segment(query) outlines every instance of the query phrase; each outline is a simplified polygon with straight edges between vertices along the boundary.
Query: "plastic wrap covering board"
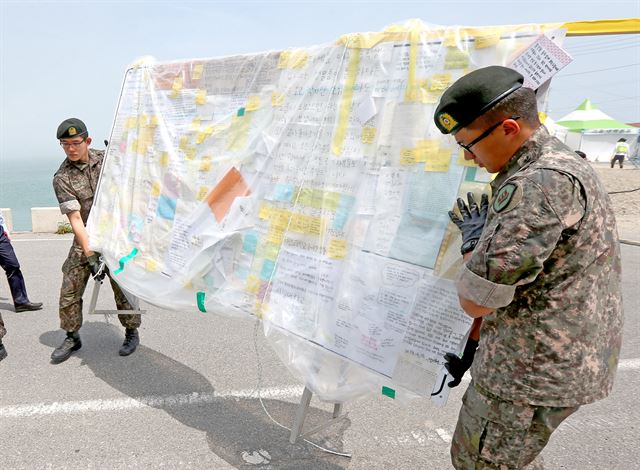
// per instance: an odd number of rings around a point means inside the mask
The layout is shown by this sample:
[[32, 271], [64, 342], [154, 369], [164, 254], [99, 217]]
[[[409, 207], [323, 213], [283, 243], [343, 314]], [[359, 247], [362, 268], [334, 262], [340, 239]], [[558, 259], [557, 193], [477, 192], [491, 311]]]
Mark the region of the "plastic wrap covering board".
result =
[[140, 64], [127, 70], [99, 187], [88, 227], [91, 246], [104, 255], [118, 283], [128, 292], [156, 306], [200, 314], [257, 315], [263, 319], [266, 332], [283, 361], [321, 398], [342, 401], [367, 393], [402, 390], [429, 396], [447, 351], [461, 351], [471, 320], [460, 310], [453, 282], [460, 262], [458, 232], [446, 216], [458, 195], [485, 190], [491, 175], [465, 161], [451, 136], [443, 137], [432, 122], [433, 111], [442, 92], [456, 79], [481, 65], [506, 64], [539, 35], [538, 26], [489, 28], [433, 27], [413, 21], [376, 33], [346, 35], [333, 44], [229, 57]]

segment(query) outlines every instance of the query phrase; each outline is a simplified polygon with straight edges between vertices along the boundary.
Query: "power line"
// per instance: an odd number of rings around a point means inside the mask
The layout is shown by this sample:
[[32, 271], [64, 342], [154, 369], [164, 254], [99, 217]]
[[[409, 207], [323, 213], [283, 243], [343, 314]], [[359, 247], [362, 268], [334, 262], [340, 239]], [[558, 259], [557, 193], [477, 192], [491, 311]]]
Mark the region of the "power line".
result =
[[610, 48], [606, 48], [594, 50], [588, 50], [577, 52], [569, 52], [573, 56], [580, 56], [599, 53], [607, 53], [613, 51], [632, 48], [637, 48], [640, 53], [640, 44], [633, 44], [631, 45], [622, 46]]
[[637, 38], [634, 37], [630, 38], [623, 38], [616, 40], [608, 42], [601, 41], [588, 44], [583, 44], [573, 45], [565, 44], [564, 47], [568, 50], [576, 51], [580, 50], [584, 50], [592, 48], [597, 48], [615, 46], [629, 44], [640, 44]]
[[603, 71], [613, 70], [627, 68], [636, 66], [640, 65], [640, 63], [633, 63], [635, 64], [631, 64], [623, 66], [614, 67], [599, 69], [580, 72], [575, 72], [577, 73], [558, 75], [560, 76], [555, 77], [556, 79], [561, 78], [572, 76], [581, 75], [589, 73], [593, 73]]

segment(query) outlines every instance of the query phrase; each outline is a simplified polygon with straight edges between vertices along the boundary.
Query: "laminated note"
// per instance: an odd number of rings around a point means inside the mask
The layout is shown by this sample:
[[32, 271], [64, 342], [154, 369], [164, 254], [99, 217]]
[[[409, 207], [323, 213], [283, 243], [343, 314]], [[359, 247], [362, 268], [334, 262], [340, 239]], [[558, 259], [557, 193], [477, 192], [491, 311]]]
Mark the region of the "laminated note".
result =
[[207, 203], [211, 209], [218, 223], [220, 223], [227, 213], [233, 202], [236, 197], [241, 197], [249, 195], [249, 189], [244, 179], [238, 170], [233, 166], [212, 190], [206, 199]]

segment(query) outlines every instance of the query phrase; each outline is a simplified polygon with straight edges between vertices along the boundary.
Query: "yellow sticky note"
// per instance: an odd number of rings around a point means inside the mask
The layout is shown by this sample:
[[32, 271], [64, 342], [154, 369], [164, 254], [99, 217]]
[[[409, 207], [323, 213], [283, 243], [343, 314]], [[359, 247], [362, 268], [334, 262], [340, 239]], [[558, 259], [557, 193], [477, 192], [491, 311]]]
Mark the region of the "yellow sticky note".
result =
[[182, 76], [176, 76], [172, 84], [172, 91], [170, 97], [174, 99], [178, 98], [180, 95], [183, 85], [183, 81]]
[[180, 139], [179, 144], [179, 148], [184, 151], [188, 148], [189, 141], [188, 136], [182, 136]]
[[227, 144], [226, 146], [227, 150], [237, 151], [242, 150], [246, 147], [250, 124], [250, 120], [247, 114], [243, 116], [232, 116], [232, 122], [227, 135]]
[[271, 212], [271, 208], [270, 206], [266, 204], [262, 204], [259, 210], [259, 214], [258, 215], [260, 219], [269, 219], [270, 217]]
[[196, 198], [200, 201], [204, 200], [209, 190], [208, 187], [204, 186], [201, 186], [198, 191]]
[[125, 123], [125, 129], [129, 130], [134, 128], [137, 127], [137, 118], [135, 117], [127, 117]]
[[211, 170], [211, 157], [206, 156], [202, 158], [200, 165], [199, 171], [203, 172], [207, 172]]
[[445, 47], [457, 47], [457, 39], [455, 31], [447, 31], [445, 34], [444, 38], [442, 39], [444, 48]]
[[246, 284], [246, 291], [253, 294], [257, 294], [259, 292], [260, 286], [260, 280], [257, 276], [251, 275], [247, 277]]
[[303, 68], [307, 65], [308, 59], [308, 53], [304, 50], [289, 50], [285, 51], [282, 51], [280, 55], [278, 64], [278, 68], [283, 69], [299, 69]]
[[196, 135], [196, 144], [202, 144], [206, 137], [207, 137], [207, 133], [204, 131], [202, 132], [198, 132]]
[[376, 134], [377, 129], [372, 127], [363, 127], [362, 129], [362, 133], [361, 137], [363, 145], [364, 144], [371, 144], [374, 142]]
[[156, 261], [152, 259], [147, 259], [145, 265], [145, 269], [150, 272], [154, 272], [158, 271], [158, 265]]
[[169, 153], [165, 151], [164, 151], [160, 153], [160, 163], [161, 167], [167, 167], [169, 163], [170, 159], [169, 157]]
[[204, 66], [203, 64], [197, 64], [193, 67], [192, 71], [191, 78], [193, 80], [200, 80], [202, 77]]
[[411, 148], [402, 148], [400, 154], [400, 165], [412, 165], [416, 163], [415, 149]]
[[451, 151], [445, 148], [438, 151], [436, 155], [428, 159], [425, 164], [425, 171], [432, 172], [448, 172], [450, 164], [451, 158]]
[[211, 126], [207, 126], [204, 131], [205, 135], [207, 136], [211, 136], [213, 134], [214, 130], [214, 126], [212, 124]]
[[419, 85], [417, 89], [418, 93], [420, 94], [419, 99], [422, 103], [427, 104], [434, 104], [438, 102], [441, 95], [441, 91], [430, 91], [431, 84], [429, 79], [424, 79], [419, 81]]
[[347, 241], [344, 239], [340, 239], [334, 238], [329, 241], [329, 243], [326, 248], [326, 253], [329, 258], [334, 259], [340, 260], [345, 258], [347, 253]]
[[429, 158], [436, 157], [439, 149], [440, 141], [433, 139], [429, 140], [421, 140], [416, 143], [415, 160], [417, 162], [426, 162]]
[[269, 215], [269, 219], [272, 227], [277, 227], [281, 229], [285, 229], [289, 224], [291, 216], [290, 212], [286, 210], [274, 208], [271, 208]]
[[272, 224], [269, 229], [267, 235], [267, 239], [266, 237], [267, 242], [278, 245], [282, 244], [284, 238], [284, 234], [285, 230], [284, 227]]
[[444, 60], [444, 69], [464, 69], [468, 67], [470, 62], [470, 57], [468, 53], [464, 51], [457, 49], [448, 50]]
[[296, 202], [301, 205], [303, 205], [320, 209], [322, 208], [324, 194], [322, 190], [315, 189], [311, 188], [301, 188], [299, 191], [298, 197]]
[[183, 84], [183, 80], [182, 76], [179, 75], [175, 77], [173, 82], [172, 85], [172, 90], [174, 91], [178, 91], [182, 90]]
[[206, 104], [206, 90], [202, 89], [198, 89], [196, 92], [195, 102], [199, 105], [203, 105]]
[[323, 196], [323, 203], [322, 205], [323, 209], [333, 212], [336, 211], [340, 201], [341, 196], [339, 193], [331, 192], [325, 192]]
[[487, 30], [474, 36], [475, 42], [475, 48], [478, 49], [490, 47], [496, 45], [500, 40], [501, 34], [499, 30]]
[[249, 96], [246, 103], [245, 108], [246, 111], [254, 111], [260, 108], [260, 97], [256, 95], [252, 96]]
[[265, 243], [262, 250], [264, 258], [272, 261], [276, 261], [277, 258], [279, 253], [280, 247], [280, 245], [278, 245], [270, 243]]
[[458, 153], [457, 160], [457, 164], [461, 166], [472, 167], [478, 166], [473, 162], [475, 161], [472, 160], [466, 160], [464, 157], [464, 152], [461, 148]]
[[191, 130], [194, 131], [198, 131], [200, 128], [201, 123], [201, 119], [199, 118], [193, 118], [191, 124]]
[[449, 87], [452, 81], [452, 77], [450, 73], [443, 73], [437, 74], [432, 75], [430, 83], [429, 91], [442, 91]]
[[279, 107], [283, 105], [285, 100], [285, 96], [284, 94], [280, 92], [274, 91], [271, 96], [271, 103], [273, 107]]
[[194, 159], [196, 155], [196, 151], [195, 147], [189, 147], [184, 150], [186, 160], [192, 160]]
[[151, 192], [152, 197], [159, 197], [161, 192], [161, 185], [160, 181], [155, 181], [152, 183]]

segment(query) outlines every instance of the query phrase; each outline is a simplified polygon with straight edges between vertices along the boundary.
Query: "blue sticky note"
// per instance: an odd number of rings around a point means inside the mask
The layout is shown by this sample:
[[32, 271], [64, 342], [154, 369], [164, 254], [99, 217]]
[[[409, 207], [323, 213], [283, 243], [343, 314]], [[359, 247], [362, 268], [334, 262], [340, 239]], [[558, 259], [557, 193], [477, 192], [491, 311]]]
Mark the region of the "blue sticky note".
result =
[[245, 108], [244, 107], [240, 107], [242, 108], [239, 108], [237, 112], [237, 116], [240, 117], [244, 116], [245, 112]]
[[294, 186], [291, 184], [285, 184], [279, 183], [274, 187], [273, 191], [272, 200], [287, 202], [291, 202], [293, 198], [294, 192]]
[[261, 280], [265, 281], [269, 281], [271, 279], [273, 272], [275, 268], [275, 262], [271, 260], [265, 260], [263, 263], [260, 278], [261, 276]]
[[251, 253], [255, 253], [257, 248], [258, 236], [256, 232], [251, 231], [244, 234], [243, 240], [243, 246], [242, 248], [244, 252]]
[[355, 198], [353, 196], [349, 196], [341, 195], [339, 203], [336, 209], [336, 212], [332, 227], [335, 230], [339, 231], [343, 230], [355, 202]]
[[164, 195], [161, 195], [158, 202], [158, 207], [157, 212], [159, 216], [165, 219], [170, 220], [174, 220], [177, 200], [168, 197]]

